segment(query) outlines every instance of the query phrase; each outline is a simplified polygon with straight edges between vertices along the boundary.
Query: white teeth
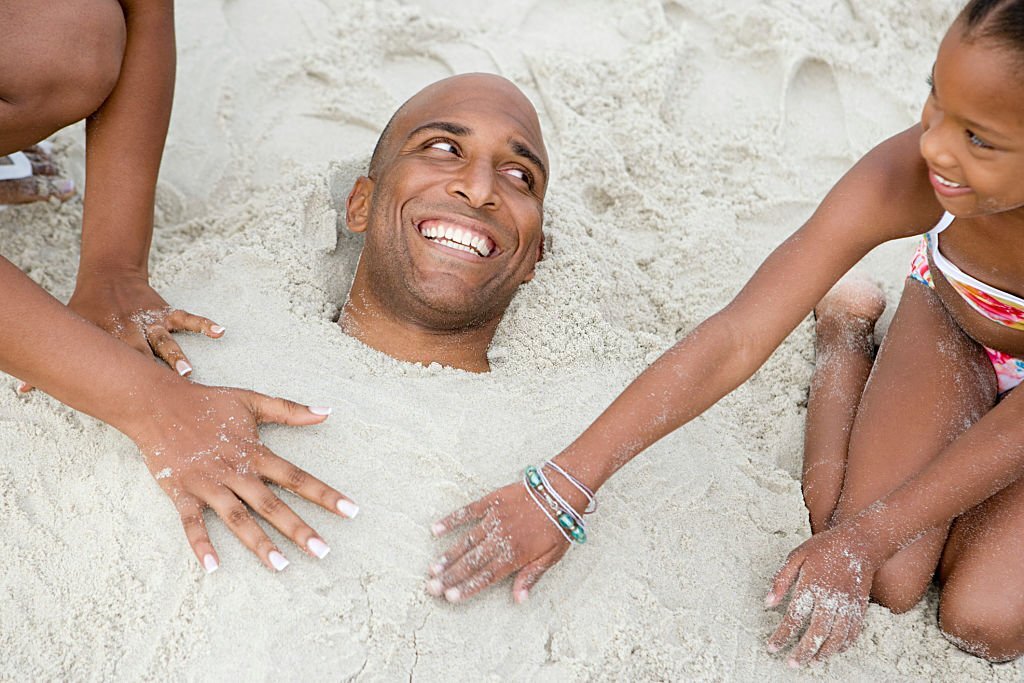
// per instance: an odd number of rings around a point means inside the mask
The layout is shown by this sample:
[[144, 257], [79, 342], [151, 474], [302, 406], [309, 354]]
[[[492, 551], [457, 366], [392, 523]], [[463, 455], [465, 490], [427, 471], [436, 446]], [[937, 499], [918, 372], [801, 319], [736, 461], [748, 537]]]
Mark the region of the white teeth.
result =
[[484, 257], [488, 257], [492, 250], [487, 238], [455, 226], [436, 225], [422, 228], [420, 233], [425, 237], [449, 247], [458, 249]]
[[952, 188], [959, 188], [963, 186], [962, 184], [951, 181], [938, 174], [933, 172], [934, 175], [938, 182], [944, 186]]

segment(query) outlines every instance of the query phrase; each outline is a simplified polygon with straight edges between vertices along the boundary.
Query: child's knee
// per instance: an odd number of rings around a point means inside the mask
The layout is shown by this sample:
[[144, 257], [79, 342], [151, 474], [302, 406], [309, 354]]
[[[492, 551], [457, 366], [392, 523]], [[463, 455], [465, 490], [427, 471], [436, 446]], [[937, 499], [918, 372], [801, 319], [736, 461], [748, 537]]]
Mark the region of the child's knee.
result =
[[969, 653], [993, 662], [1003, 662], [1013, 660], [1024, 654], [1024, 606], [993, 586], [980, 589], [956, 585], [951, 581], [943, 591], [940, 604], [939, 623], [943, 635], [959, 648]]
[[896, 614], [907, 612], [919, 603], [931, 582], [932, 572], [919, 566], [919, 562], [897, 562], [889, 561], [875, 575], [872, 586], [871, 596], [874, 601]]
[[126, 39], [124, 16], [117, 0], [85, 0], [75, 3], [57, 3], [49, 7], [33, 20], [30, 29], [36, 32], [26, 38], [33, 49], [19, 49], [11, 71], [17, 71], [4, 85], [5, 91], [1, 94], [14, 109], [15, 124], [22, 122], [55, 130], [86, 117], [95, 111], [109, 95], [119, 78]]

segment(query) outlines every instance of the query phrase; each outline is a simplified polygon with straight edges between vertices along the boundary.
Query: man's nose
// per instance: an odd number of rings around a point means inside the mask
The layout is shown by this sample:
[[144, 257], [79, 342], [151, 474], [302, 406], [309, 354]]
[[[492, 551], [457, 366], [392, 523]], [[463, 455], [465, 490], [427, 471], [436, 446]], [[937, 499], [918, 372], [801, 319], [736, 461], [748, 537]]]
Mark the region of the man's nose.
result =
[[451, 180], [448, 186], [449, 195], [461, 197], [473, 208], [496, 207], [500, 204], [500, 198], [497, 192], [495, 172], [490, 163], [485, 160], [477, 160], [465, 164]]

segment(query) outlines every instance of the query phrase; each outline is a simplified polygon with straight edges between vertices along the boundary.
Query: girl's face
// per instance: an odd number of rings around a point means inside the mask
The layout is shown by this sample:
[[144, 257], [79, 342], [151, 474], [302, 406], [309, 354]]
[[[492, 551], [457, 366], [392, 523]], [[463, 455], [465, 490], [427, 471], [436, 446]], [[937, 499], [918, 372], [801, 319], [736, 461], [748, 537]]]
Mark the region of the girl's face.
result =
[[959, 22], [950, 29], [940, 47], [931, 77], [932, 89], [922, 113], [921, 153], [929, 168], [929, 178], [941, 205], [952, 214], [963, 217], [991, 214], [1024, 207], [1024, 80], [1021, 60], [1024, 56], [991, 40], [965, 41], [962, 28]]

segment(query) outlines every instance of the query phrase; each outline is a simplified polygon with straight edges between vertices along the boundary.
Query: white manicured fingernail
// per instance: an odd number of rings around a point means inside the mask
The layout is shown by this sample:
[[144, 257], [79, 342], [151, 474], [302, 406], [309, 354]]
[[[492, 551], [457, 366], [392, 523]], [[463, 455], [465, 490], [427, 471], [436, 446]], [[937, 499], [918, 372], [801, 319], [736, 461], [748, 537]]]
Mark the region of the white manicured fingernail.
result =
[[271, 551], [268, 556], [269, 561], [275, 570], [279, 572], [285, 569], [290, 563], [282, 554], [277, 551]]
[[226, 331], [224, 327], [216, 324], [210, 326], [210, 331], [215, 334], [221, 334]]
[[444, 593], [446, 600], [453, 603], [458, 602], [461, 598], [461, 592], [456, 588], [448, 588]]
[[360, 508], [352, 502], [342, 499], [344, 500], [339, 500], [336, 507], [341, 514], [353, 520], [358, 515]]
[[436, 563], [429, 566], [429, 571], [433, 576], [437, 576], [441, 574], [444, 569], [443, 565], [439, 564], [440, 563]]
[[444, 593], [443, 585], [441, 581], [437, 579], [430, 579], [426, 585], [427, 591], [430, 595], [435, 596], [440, 596]]
[[308, 406], [308, 410], [312, 413], [319, 416], [329, 416], [332, 412], [332, 408], [323, 406]]
[[215, 557], [211, 554], [206, 554], [203, 559], [203, 566], [207, 574], [211, 574], [216, 571], [220, 567]]
[[431, 532], [435, 537], [439, 537], [443, 535], [446, 531], [446, 527], [439, 522], [435, 522], [431, 527]]
[[308, 549], [319, 559], [322, 559], [328, 555], [331, 549], [321, 539], [313, 537], [309, 540], [307, 544]]
[[178, 360], [175, 364], [175, 368], [179, 374], [179, 375], [183, 376], [193, 371], [189, 363], [184, 360]]
[[517, 604], [521, 604], [527, 601], [529, 595], [529, 591], [524, 589], [515, 592], [514, 596], [514, 600]]

